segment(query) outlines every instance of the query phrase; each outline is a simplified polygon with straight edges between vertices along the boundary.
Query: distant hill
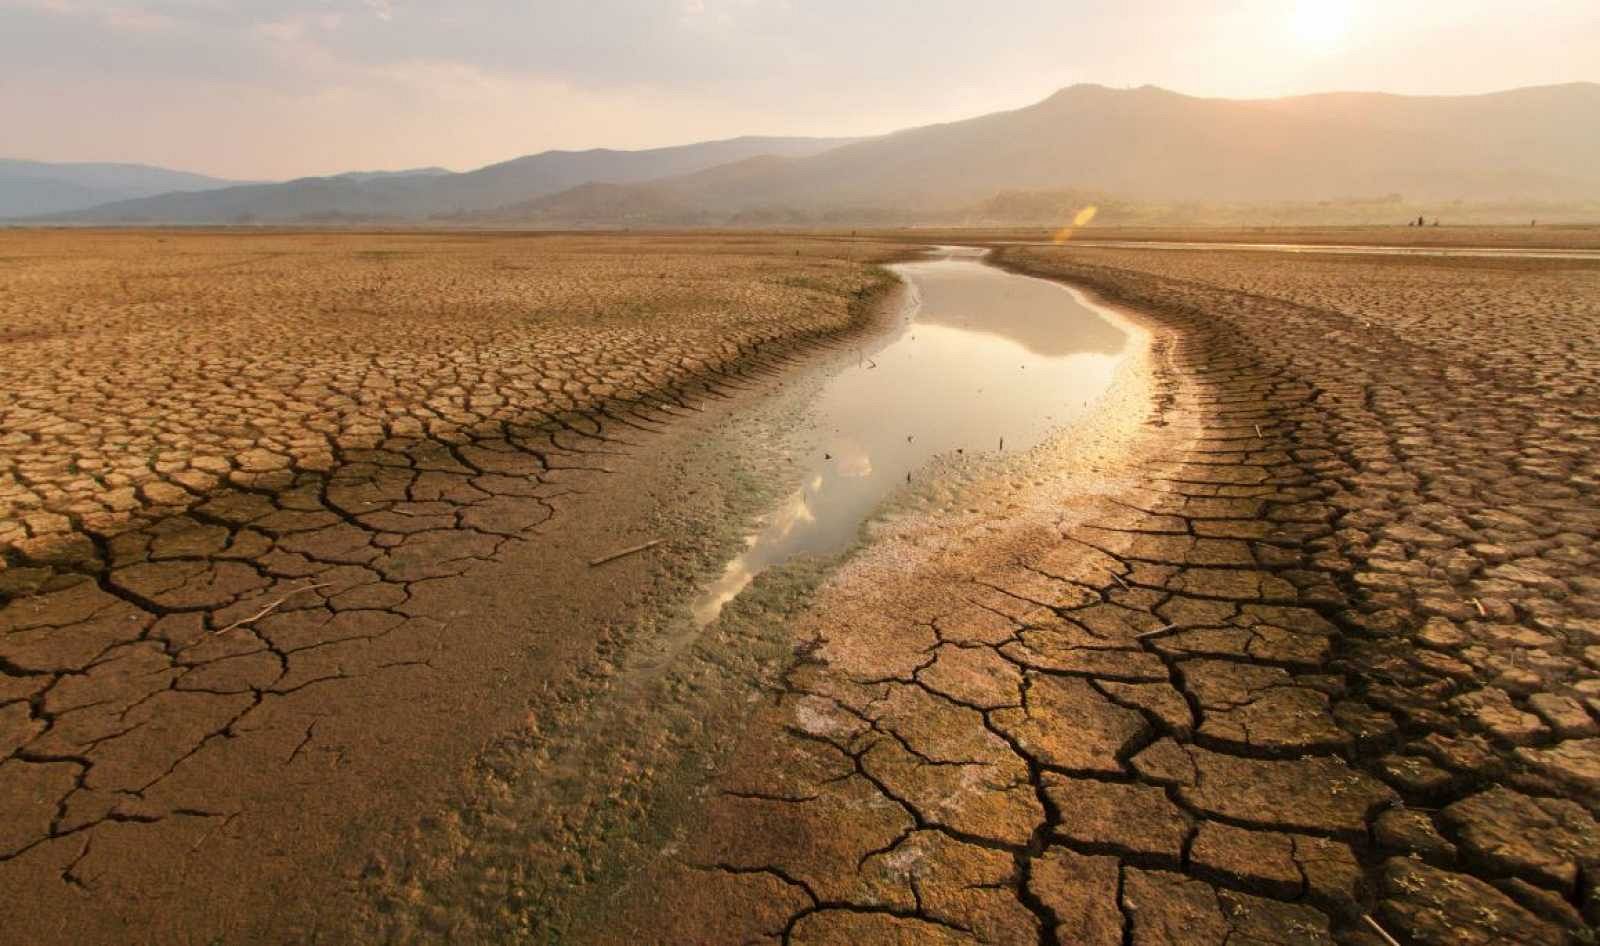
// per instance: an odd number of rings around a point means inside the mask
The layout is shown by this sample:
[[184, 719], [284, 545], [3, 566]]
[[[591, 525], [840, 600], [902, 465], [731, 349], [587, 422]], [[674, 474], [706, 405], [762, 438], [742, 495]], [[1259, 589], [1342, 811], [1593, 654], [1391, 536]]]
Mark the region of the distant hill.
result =
[[233, 187], [201, 193], [176, 193], [116, 202], [57, 217], [60, 221], [92, 223], [244, 223], [319, 220], [423, 220], [482, 211], [595, 182], [626, 184], [687, 173], [759, 155], [805, 156], [815, 154], [857, 139], [780, 138], [748, 137], [639, 151], [597, 150], [543, 152], [459, 174], [432, 168], [412, 172], [362, 173], [299, 179], [281, 183]]
[[1197, 98], [1149, 86], [1129, 90], [1076, 84], [1028, 107], [866, 139], [744, 138], [640, 151], [551, 151], [459, 174], [432, 168], [401, 172], [367, 172], [124, 200], [57, 216], [56, 220], [92, 223], [229, 223], [407, 221], [545, 226], [738, 226], [1009, 222], [1049, 218], [1052, 206], [1074, 194], [1098, 194], [1128, 220], [1203, 220], [1222, 211], [1230, 221], [1259, 216], [1251, 207], [1276, 206], [1274, 219], [1319, 215], [1319, 201], [1361, 206], [1359, 213], [1387, 220], [1393, 211], [1457, 200], [1506, 207], [1594, 206], [1600, 194], [1600, 84], [1577, 83], [1467, 96], [1408, 96], [1374, 93], [1336, 93], [1256, 100]]
[[[1027, 108], [899, 132], [803, 158], [758, 158], [611, 192], [605, 204], [613, 215], [666, 224], [692, 220], [827, 221], [947, 218], [1008, 192], [1092, 191], [1145, 201], [1260, 202], [1339, 200], [1595, 201], [1600, 190], [1600, 84], [1577, 83], [1471, 96], [1405, 96], [1370, 93], [1339, 93], [1264, 100], [1199, 99], [1152, 87], [1120, 90], [1091, 85], [1071, 86]], [[554, 225], [607, 222], [571, 217], [572, 204], [561, 194], [503, 207], [501, 218]]]
[[62, 213], [82, 209], [109, 202], [179, 191], [194, 191], [231, 186], [239, 182], [139, 164], [99, 163], [57, 163], [0, 158], [0, 218]]
[[363, 182], [377, 180], [441, 176], [456, 173], [441, 167], [432, 166], [421, 168], [407, 169], [392, 171], [354, 171], [331, 175], [332, 179], [359, 181]]

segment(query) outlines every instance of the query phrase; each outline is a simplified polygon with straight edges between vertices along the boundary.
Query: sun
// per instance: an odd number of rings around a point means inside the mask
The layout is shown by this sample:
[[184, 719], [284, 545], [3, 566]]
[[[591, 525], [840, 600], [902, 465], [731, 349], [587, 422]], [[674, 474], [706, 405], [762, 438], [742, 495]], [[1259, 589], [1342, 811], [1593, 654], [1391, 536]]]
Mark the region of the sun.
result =
[[1291, 25], [1294, 35], [1304, 49], [1316, 52], [1329, 52], [1339, 45], [1349, 30], [1350, 8], [1348, 0], [1300, 0], [1296, 3]]

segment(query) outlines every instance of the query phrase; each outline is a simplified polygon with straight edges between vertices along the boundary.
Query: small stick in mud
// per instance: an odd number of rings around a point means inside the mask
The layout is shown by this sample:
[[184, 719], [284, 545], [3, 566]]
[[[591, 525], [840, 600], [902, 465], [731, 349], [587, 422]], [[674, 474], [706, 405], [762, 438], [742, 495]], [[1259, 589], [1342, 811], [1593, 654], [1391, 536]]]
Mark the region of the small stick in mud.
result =
[[1259, 424], [1255, 424], [1254, 427], [1257, 439], [1264, 439], [1261, 428], [1260, 428]]
[[1487, 617], [1487, 610], [1476, 596], [1471, 599], [1481, 617]]
[[1401, 944], [1381, 926], [1377, 922], [1370, 914], [1363, 913], [1362, 917], [1365, 923], [1390, 946], [1401, 946]]
[[300, 587], [293, 590], [272, 602], [255, 614], [213, 631], [214, 634], [219, 634], [251, 624], [270, 613], [297, 594], [318, 588], [328, 586], [330, 582], [321, 582]]
[[663, 543], [664, 539], [655, 539], [650, 541], [615, 552], [590, 561], [589, 566], [594, 567], [634, 554], [653, 548]]
[[1131, 590], [1129, 586], [1119, 574], [1113, 571], [1114, 572], [1109, 572], [1112, 578], [1125, 590]]
[[1174, 624], [1169, 624], [1156, 628], [1141, 632], [1135, 635], [1135, 639], [1145, 639], [1174, 629], [1178, 626]]

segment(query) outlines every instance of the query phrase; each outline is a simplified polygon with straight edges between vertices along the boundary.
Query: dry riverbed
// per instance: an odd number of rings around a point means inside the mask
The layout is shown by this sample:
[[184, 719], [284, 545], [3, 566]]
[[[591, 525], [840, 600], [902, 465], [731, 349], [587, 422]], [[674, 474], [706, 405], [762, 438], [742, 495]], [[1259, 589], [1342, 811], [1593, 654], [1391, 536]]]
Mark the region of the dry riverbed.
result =
[[[1112, 384], [1031, 450], [947, 453], [897, 491], [848, 548], [767, 569], [701, 629], [694, 595], [738, 556], [748, 526], [805, 488], [805, 456], [832, 447], [806, 420], [903, 309], [868, 263], [906, 255], [894, 245], [813, 237], [5, 234], [5, 371], [25, 381], [3, 419], [6, 570], [0, 572], [0, 793], [5, 923], [35, 941], [405, 941], [1206, 944], [1591, 942], [1600, 913], [1597, 534], [1600, 262], [1416, 259], [1073, 246], [998, 248], [1000, 266], [1089, 288], [1130, 335]], [[655, 538], [663, 546], [595, 568], [591, 559]]]
[[[907, 521], [826, 584], [792, 630], [801, 657], [769, 692], [713, 792], [690, 818], [671, 860], [617, 904], [628, 919], [595, 938], [623, 942], [668, 921], [672, 941], [824, 943], [1301, 944], [1539, 944], [1595, 941], [1600, 801], [1600, 586], [1595, 579], [1600, 439], [1599, 263], [1555, 260], [1394, 259], [1065, 246], [1002, 249], [999, 262], [1018, 271], [1070, 280], [1131, 307], [1151, 335], [1148, 427], [1114, 455], [1119, 477], [1098, 481], [1057, 461], [1064, 496], [1036, 485], [995, 508]], [[1004, 493], [1003, 476], [973, 488]]]

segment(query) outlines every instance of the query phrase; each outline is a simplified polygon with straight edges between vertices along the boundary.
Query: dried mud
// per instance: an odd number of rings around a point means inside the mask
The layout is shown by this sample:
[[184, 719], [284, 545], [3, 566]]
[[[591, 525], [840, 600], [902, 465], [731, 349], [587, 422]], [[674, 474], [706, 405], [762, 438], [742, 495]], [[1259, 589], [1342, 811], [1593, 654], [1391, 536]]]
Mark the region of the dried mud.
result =
[[314, 938], [317, 922], [291, 934], [284, 913], [351, 888], [375, 837], [439, 802], [457, 768], [580, 660], [652, 585], [647, 564], [627, 561], [596, 576], [584, 560], [633, 543], [664, 477], [658, 455], [677, 430], [803, 355], [865, 325], [888, 276], [865, 263], [875, 248], [783, 239], [441, 235], [14, 232], [3, 234], [0, 367], [9, 393], [0, 415], [0, 857], [5, 936], [20, 942], [266, 940]]
[[[721, 451], [735, 392], [793, 377], [793, 358], [863, 326], [889, 247], [801, 238], [159, 234], [6, 234], [4, 370], [22, 396], [5, 405], [0, 626], [0, 879], [10, 891], [0, 919], [30, 941], [399, 941], [1206, 944], [1419, 944], [1594, 943], [1600, 900], [1600, 587], [1594, 549], [1600, 526], [1600, 264], [1553, 260], [1393, 259], [1098, 248], [1001, 247], [997, 261], [1123, 303], [1146, 343], [1097, 412], [1027, 457], [939, 472], [837, 570], [768, 575], [679, 654], [624, 647], [684, 597], [706, 521], [751, 507]], [[594, 576], [584, 559], [664, 533], [688, 551]]]

